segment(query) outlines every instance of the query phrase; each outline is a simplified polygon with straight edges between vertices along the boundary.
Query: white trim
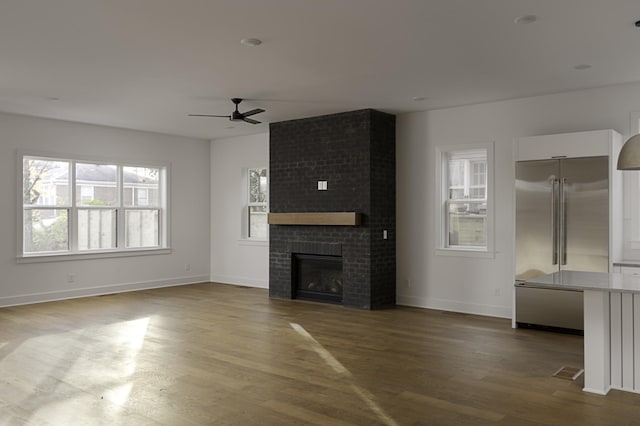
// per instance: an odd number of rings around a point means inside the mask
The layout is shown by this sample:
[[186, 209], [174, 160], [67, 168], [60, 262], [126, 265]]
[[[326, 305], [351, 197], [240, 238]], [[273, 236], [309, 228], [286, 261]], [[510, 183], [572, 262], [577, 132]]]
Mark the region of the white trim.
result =
[[[624, 228], [623, 255], [624, 259], [635, 260], [640, 260], [640, 215], [636, 207], [640, 204], [640, 174], [633, 172], [623, 172], [623, 230]], [[640, 111], [635, 111], [629, 113], [629, 137], [634, 135], [640, 133]]]
[[[270, 177], [269, 168], [266, 166], [258, 166], [256, 167], [243, 167], [241, 172], [243, 185], [241, 192], [242, 200], [241, 204], [242, 208], [241, 221], [240, 220], [241, 230], [239, 241], [247, 241], [264, 242], [268, 243], [269, 239], [269, 226], [267, 223], [267, 235], [266, 239], [249, 237], [249, 229], [250, 225], [249, 220], [249, 206], [265, 206], [266, 210], [265, 214], [269, 214], [270, 188]], [[267, 199], [266, 203], [250, 203], [249, 198], [250, 193], [249, 171], [255, 169], [266, 169], [267, 185]]]
[[[494, 177], [494, 141], [488, 142], [481, 142], [469, 144], [464, 144], [437, 146], [435, 158], [436, 163], [434, 168], [436, 175], [435, 207], [436, 233], [435, 249], [437, 255], [467, 256], [470, 257], [484, 257], [491, 258], [495, 257], [495, 231], [494, 220], [495, 216], [494, 199], [495, 184]], [[443, 179], [444, 164], [446, 154], [452, 151], [471, 150], [473, 149], [485, 149], [487, 153], [487, 212], [486, 216], [487, 220], [487, 243], [486, 248], [474, 248], [446, 247], [446, 217], [443, 211], [447, 184], [446, 179]], [[444, 254], [447, 252], [451, 254]]]
[[512, 311], [512, 306], [489, 305], [473, 303], [468, 303], [444, 299], [428, 298], [402, 295], [398, 295], [396, 304], [406, 306], [439, 310], [453, 312], [511, 319]]
[[[16, 150], [16, 172], [17, 228], [16, 263], [29, 263], [133, 256], [171, 253], [170, 236], [170, 182], [171, 164], [167, 162], [131, 161], [122, 161], [114, 158], [77, 156], [72, 154], [25, 150]], [[23, 196], [23, 165], [24, 157], [33, 157], [65, 162], [69, 162], [69, 198], [70, 204], [66, 206], [42, 206], [46, 208], [66, 208], [68, 212], [68, 234], [69, 250], [61, 253], [24, 253], [24, 214], [25, 210]], [[116, 185], [119, 189], [117, 196], [118, 202], [116, 206], [105, 206], [105, 208], [117, 209], [117, 241], [121, 242], [122, 246], [114, 249], [104, 250], [78, 251], [78, 245], [77, 226], [78, 222], [77, 211], [82, 208], [103, 208], [88, 206], [78, 206], [76, 199], [76, 163], [101, 164], [116, 165]], [[158, 206], [148, 207], [125, 206], [123, 198], [124, 185], [123, 172], [124, 167], [142, 167], [159, 169], [158, 184], [160, 188]], [[126, 210], [138, 209], [159, 210], [158, 239], [159, 246], [155, 247], [125, 248], [125, 218]], [[35, 208], [39, 206], [28, 206]]]
[[269, 242], [268, 240], [248, 239], [238, 239], [240, 240], [237, 240], [239, 246], [250, 246], [265, 247], [269, 247]]
[[22, 264], [31, 263], [66, 261], [79, 260], [88, 260], [106, 258], [131, 257], [138, 256], [159, 255], [172, 254], [172, 248], [158, 248], [156, 249], [132, 249], [112, 251], [97, 251], [78, 253], [53, 253], [42, 255], [20, 256], [16, 258], [16, 263]]
[[166, 287], [170, 287], [200, 283], [209, 282], [209, 277], [205, 276], [190, 276], [163, 280], [148, 281], [92, 287], [68, 290], [34, 293], [0, 298], [0, 307], [4, 307], [29, 304], [71, 299], [94, 296], [144, 290]]
[[212, 274], [210, 280], [211, 282], [216, 283], [227, 284], [241, 286], [246, 286], [258, 288], [262, 288], [269, 289], [269, 284], [268, 280], [248, 278], [246, 277], [226, 276], [224, 275]]
[[495, 258], [496, 252], [494, 251], [489, 251], [482, 249], [468, 249], [453, 247], [448, 248], [437, 248], [434, 253], [439, 256], [467, 257], [474, 258]]

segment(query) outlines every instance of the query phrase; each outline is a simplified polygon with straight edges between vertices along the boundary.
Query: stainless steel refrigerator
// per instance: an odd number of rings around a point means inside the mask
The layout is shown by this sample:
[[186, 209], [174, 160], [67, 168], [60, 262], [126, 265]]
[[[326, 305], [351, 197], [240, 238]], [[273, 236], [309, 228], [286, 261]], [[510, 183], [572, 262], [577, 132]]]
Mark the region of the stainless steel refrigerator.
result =
[[516, 162], [516, 279], [528, 282], [516, 285], [516, 321], [519, 325], [531, 324], [578, 330], [583, 330], [583, 303], [582, 292], [535, 288], [535, 277], [563, 270], [607, 272], [609, 267], [609, 160], [607, 156], [597, 157], [569, 158]]

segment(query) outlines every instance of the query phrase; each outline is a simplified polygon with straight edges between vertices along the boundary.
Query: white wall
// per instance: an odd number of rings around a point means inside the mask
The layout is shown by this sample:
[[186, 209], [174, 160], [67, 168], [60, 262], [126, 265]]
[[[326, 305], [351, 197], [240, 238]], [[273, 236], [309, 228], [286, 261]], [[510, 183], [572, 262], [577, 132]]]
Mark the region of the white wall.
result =
[[[398, 115], [397, 124], [397, 294], [398, 304], [504, 317], [509, 318], [512, 312], [514, 231], [513, 210], [514, 206], [513, 185], [514, 179], [512, 141], [516, 137], [613, 128], [628, 138], [630, 112], [640, 110], [640, 83], [601, 88], [433, 111]], [[435, 250], [437, 240], [435, 212], [435, 146], [495, 141], [495, 258], [480, 258], [437, 256]], [[211, 281], [268, 287], [268, 246], [264, 244], [252, 245], [241, 240], [241, 231], [243, 168], [268, 165], [268, 134], [216, 140], [211, 143], [211, 176], [212, 180]]]
[[[0, 193], [4, 196], [0, 208], [0, 306], [26, 303], [170, 285], [207, 281], [210, 274], [209, 244], [210, 215], [209, 141], [187, 138], [0, 113]], [[83, 260], [16, 264], [17, 193], [18, 187], [17, 150], [77, 155], [102, 159], [168, 162], [171, 166], [171, 249], [171, 254]], [[75, 282], [67, 283], [67, 274], [75, 274]]]
[[269, 167], [269, 135], [265, 133], [256, 135], [212, 140], [211, 146], [211, 281], [268, 288], [268, 243], [242, 240], [242, 217], [245, 213], [243, 209], [246, 201], [246, 183], [243, 173], [249, 167]]
[[[506, 317], [511, 317], [513, 284], [514, 221], [513, 216], [514, 203], [513, 186], [514, 178], [512, 140], [516, 137], [613, 128], [628, 138], [630, 112], [640, 110], [640, 84], [628, 84], [595, 89], [411, 114], [399, 115], [397, 122], [397, 259], [397, 295], [399, 304]], [[437, 236], [435, 213], [435, 146], [495, 141], [495, 258], [446, 257], [435, 255]]]

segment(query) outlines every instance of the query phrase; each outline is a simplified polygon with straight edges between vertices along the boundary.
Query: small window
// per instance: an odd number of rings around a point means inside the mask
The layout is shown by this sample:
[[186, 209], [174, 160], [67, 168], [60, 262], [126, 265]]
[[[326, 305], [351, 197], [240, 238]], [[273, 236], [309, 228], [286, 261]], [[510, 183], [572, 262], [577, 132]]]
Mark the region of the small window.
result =
[[267, 240], [268, 236], [268, 225], [267, 221], [268, 209], [268, 177], [266, 168], [249, 168], [247, 174], [248, 178], [247, 223], [247, 238], [259, 240]]
[[441, 190], [439, 195], [441, 239], [440, 248], [458, 250], [488, 251], [491, 246], [491, 227], [489, 202], [490, 186], [490, 149], [486, 147], [439, 150], [440, 165], [438, 178]]

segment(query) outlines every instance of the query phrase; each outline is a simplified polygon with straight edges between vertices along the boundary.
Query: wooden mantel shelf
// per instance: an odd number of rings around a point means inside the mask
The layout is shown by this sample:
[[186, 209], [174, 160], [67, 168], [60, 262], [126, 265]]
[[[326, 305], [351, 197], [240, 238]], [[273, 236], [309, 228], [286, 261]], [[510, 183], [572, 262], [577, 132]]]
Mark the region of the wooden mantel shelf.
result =
[[357, 226], [361, 224], [361, 214], [354, 212], [305, 212], [303, 213], [268, 213], [268, 223], [274, 225], [328, 225]]

